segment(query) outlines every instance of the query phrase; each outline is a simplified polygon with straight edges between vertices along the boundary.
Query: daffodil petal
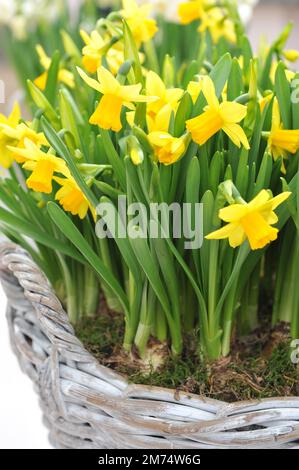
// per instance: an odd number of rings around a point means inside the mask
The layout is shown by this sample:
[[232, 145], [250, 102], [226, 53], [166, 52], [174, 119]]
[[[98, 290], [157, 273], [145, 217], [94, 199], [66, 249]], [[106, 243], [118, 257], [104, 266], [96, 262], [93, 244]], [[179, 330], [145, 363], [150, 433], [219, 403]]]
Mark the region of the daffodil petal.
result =
[[77, 67], [77, 70], [80, 76], [85, 82], [86, 84], [97, 91], [101, 93], [103, 93], [104, 90], [103, 89], [99, 82], [97, 80], [93, 79], [86, 74], [80, 67]]
[[247, 150], [251, 149], [246, 135], [244, 131], [239, 124], [230, 123], [225, 125], [224, 125], [222, 129], [229, 137], [235, 145], [239, 148], [241, 147], [241, 144], [243, 144], [244, 148]]
[[247, 107], [238, 103], [226, 101], [220, 104], [220, 111], [222, 116], [225, 123], [238, 123], [241, 121], [246, 117], [247, 113]]

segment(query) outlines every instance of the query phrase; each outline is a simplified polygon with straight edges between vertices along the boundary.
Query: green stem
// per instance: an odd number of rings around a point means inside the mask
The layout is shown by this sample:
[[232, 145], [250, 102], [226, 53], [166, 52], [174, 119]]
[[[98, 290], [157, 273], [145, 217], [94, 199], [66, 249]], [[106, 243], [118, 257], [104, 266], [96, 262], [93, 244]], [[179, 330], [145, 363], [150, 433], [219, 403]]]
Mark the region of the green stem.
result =
[[57, 256], [59, 260], [61, 266], [65, 284], [66, 288], [66, 301], [67, 311], [69, 319], [72, 324], [76, 324], [78, 320], [78, 314], [77, 301], [75, 285], [74, 280], [71, 275], [71, 273], [63, 256], [57, 251]]
[[143, 283], [141, 282], [137, 285], [133, 276], [129, 270], [128, 279], [128, 293], [130, 309], [130, 317], [126, 320], [125, 331], [124, 348], [129, 351], [132, 347], [140, 319], [141, 306], [142, 298], [142, 287]]
[[[107, 284], [104, 282], [101, 283], [105, 295], [108, 307], [113, 311], [118, 312], [123, 312], [122, 306], [121, 306], [119, 301]], [[101, 257], [106, 267], [114, 274], [114, 270], [109, 249], [108, 240], [105, 238], [99, 240], [99, 242]]]
[[84, 307], [83, 315], [90, 317], [95, 316], [98, 307], [99, 295], [99, 284], [98, 280], [93, 271], [88, 266], [84, 266], [84, 302], [83, 309]]
[[229, 355], [231, 347], [231, 341], [232, 331], [235, 319], [236, 303], [235, 304], [237, 286], [238, 284], [238, 280], [236, 280], [233, 285], [231, 289], [230, 295], [228, 297], [224, 307], [224, 321], [223, 326], [222, 349], [222, 355], [225, 357]]
[[161, 343], [163, 343], [167, 341], [168, 337], [168, 331], [167, 320], [165, 316], [165, 314], [158, 301], [156, 306], [155, 313], [155, 329], [154, 334]]
[[211, 332], [217, 333], [219, 330], [219, 322], [215, 314], [216, 308], [216, 303], [218, 287], [218, 261], [219, 245], [219, 241], [212, 241], [210, 247], [209, 272], [209, 278], [208, 301], [209, 328]]
[[[293, 339], [297, 339], [299, 336], [299, 296], [298, 289], [295, 289], [294, 291], [293, 308], [293, 312], [291, 326], [291, 334]], [[297, 234], [296, 241], [296, 247], [294, 259], [296, 260], [295, 264], [294, 277], [297, 281], [299, 274], [299, 239]]]
[[152, 330], [153, 324], [153, 312], [149, 304], [148, 299], [148, 283], [147, 280], [144, 284], [142, 296], [140, 319], [135, 339], [135, 344], [142, 359], [145, 355], [149, 338]]
[[259, 303], [260, 281], [260, 262], [257, 267], [253, 273], [242, 294], [242, 302], [239, 311], [239, 331], [241, 335], [247, 335], [251, 333], [258, 325], [258, 311]]

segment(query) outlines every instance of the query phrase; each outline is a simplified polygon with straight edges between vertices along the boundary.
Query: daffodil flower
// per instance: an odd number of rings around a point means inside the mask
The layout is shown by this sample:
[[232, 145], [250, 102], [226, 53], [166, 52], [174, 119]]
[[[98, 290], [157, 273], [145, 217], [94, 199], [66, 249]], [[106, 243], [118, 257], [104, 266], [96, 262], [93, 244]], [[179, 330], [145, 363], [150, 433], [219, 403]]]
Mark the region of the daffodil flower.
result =
[[[273, 103], [272, 120], [272, 126], [270, 134], [268, 140], [268, 147], [275, 161], [276, 160], [281, 157], [283, 158], [287, 158], [288, 153], [295, 154], [299, 149], [299, 130], [284, 130], [280, 115], [279, 104], [277, 98], [275, 98]], [[284, 170], [284, 164], [283, 166], [283, 172]]]
[[[47, 82], [48, 77], [48, 73], [51, 63], [51, 59], [47, 55], [41, 45], [37, 45], [36, 48], [40, 61], [41, 65], [45, 71], [39, 76], [34, 80], [34, 84], [41, 90], [45, 90]], [[58, 81], [59, 81], [65, 84], [70, 88], [74, 88], [75, 84], [73, 74], [69, 71], [61, 67], [58, 73]]]
[[155, 155], [159, 162], [165, 165], [170, 165], [176, 162], [182, 157], [186, 150], [186, 147], [184, 138], [176, 138], [166, 132], [153, 132], [148, 135], [148, 138], [154, 149]]
[[202, 18], [204, 14], [204, 9], [206, 5], [207, 1], [208, 0], [194, 0], [190, 1], [186, 1], [179, 4], [178, 9], [178, 13], [181, 23], [186, 25], [191, 23], [196, 20], [198, 20]]
[[251, 202], [242, 204], [234, 204], [225, 208], [220, 210], [219, 214], [219, 218], [229, 224], [205, 237], [209, 240], [214, 240], [229, 239], [229, 244], [233, 249], [241, 245], [247, 238], [252, 250], [262, 249], [270, 243], [278, 238], [278, 229], [271, 226], [278, 222], [278, 218], [274, 211], [280, 205], [289, 198], [291, 192], [285, 192], [271, 199], [270, 193], [263, 189]]
[[204, 113], [186, 122], [187, 129], [191, 134], [194, 141], [200, 145], [204, 144], [213, 136], [221, 130], [223, 130], [233, 142], [237, 146], [240, 148], [242, 143], [246, 150], [250, 148], [247, 138], [244, 131], [238, 123], [244, 119], [247, 113], [247, 107], [238, 103], [227, 101], [220, 103], [216, 95], [214, 84], [210, 77], [206, 76], [203, 80], [203, 93], [209, 105], [205, 109]]
[[[37, 132], [30, 127], [30, 123], [25, 123], [21, 122], [23, 123], [18, 124], [15, 128], [7, 125], [0, 125], [0, 129], [2, 128], [3, 134], [8, 137], [9, 141], [9, 145], [14, 145], [20, 148], [24, 148], [25, 139], [28, 139], [34, 143], [39, 147], [44, 146], [50, 146], [43, 132]], [[12, 153], [7, 149], [8, 152], [10, 152], [12, 158], [18, 163], [23, 163], [24, 159], [18, 155]]]
[[59, 201], [60, 204], [66, 212], [70, 212], [73, 216], [78, 215], [80, 219], [84, 219], [86, 216], [89, 209], [93, 216], [94, 220], [96, 220], [96, 210], [90, 203], [85, 196], [77, 184], [74, 178], [70, 177], [66, 178], [55, 177], [53, 178], [61, 187], [58, 191], [55, 196], [55, 200]]
[[206, 10], [201, 20], [201, 23], [198, 29], [199, 32], [205, 32], [207, 29], [210, 33], [213, 41], [216, 45], [218, 43], [220, 38], [223, 37], [227, 39], [227, 40], [235, 45], [237, 38], [233, 21], [228, 17], [226, 11], [219, 7]]
[[137, 44], [139, 47], [143, 42], [147, 42], [154, 37], [158, 30], [156, 21], [152, 18], [150, 16], [152, 10], [152, 6], [150, 3], [140, 6], [139, 6], [135, 0], [122, 0], [123, 8], [120, 12], [123, 18], [127, 21], [128, 25]]
[[14, 158], [12, 154], [6, 146], [14, 142], [14, 140], [9, 137], [5, 132], [5, 129], [9, 128], [10, 129], [15, 129], [19, 123], [21, 116], [21, 112], [18, 103], [15, 103], [11, 114], [7, 117], [0, 113], [0, 165], [5, 168], [9, 168], [12, 164], [14, 160]]
[[120, 41], [109, 48], [109, 40], [107, 41], [95, 30], [91, 32], [91, 35], [88, 35], [85, 31], [81, 30], [80, 33], [85, 45], [82, 51], [83, 55], [83, 64], [85, 69], [90, 73], [96, 73], [97, 69], [102, 65], [102, 60], [105, 55], [109, 68], [114, 75], [116, 75], [120, 67], [124, 62], [124, 50], [123, 45]]
[[29, 188], [35, 191], [50, 194], [52, 191], [52, 182], [54, 174], [57, 173], [61, 174], [67, 177], [71, 177], [70, 173], [64, 160], [49, 153], [43, 152], [35, 143], [28, 139], [25, 139], [24, 148], [13, 147], [9, 146], [9, 150], [20, 157], [24, 162], [23, 167], [24, 169], [32, 172], [26, 183]]
[[174, 112], [177, 109], [179, 101], [183, 97], [184, 90], [177, 88], [171, 88], [167, 89], [164, 83], [160, 77], [153, 71], [149, 71], [146, 78], [146, 94], [149, 96], [155, 96], [159, 98], [155, 101], [148, 104], [147, 108], [147, 112], [150, 116], [150, 117], [154, 118], [157, 114], [164, 106], [169, 105]]
[[122, 86], [110, 72], [102, 66], [98, 70], [98, 81], [89, 77], [82, 69], [78, 68], [78, 71], [82, 79], [92, 88], [98, 91], [103, 95], [97, 108], [91, 117], [89, 122], [94, 125], [97, 125], [106, 130], [112, 129], [113, 131], [118, 132], [122, 129], [121, 116], [122, 107], [124, 106], [132, 110], [135, 110], [133, 103], [140, 102], [151, 102], [156, 100], [159, 98], [141, 95], [139, 94], [142, 88], [141, 84]]
[[[148, 130], [149, 133], [158, 131], [165, 132], [169, 131], [169, 126], [171, 118], [173, 111], [172, 107], [170, 105], [166, 105], [155, 115], [147, 113], [146, 117]], [[135, 111], [131, 111], [126, 113], [126, 117], [127, 121], [132, 128], [134, 126], [135, 116]]]

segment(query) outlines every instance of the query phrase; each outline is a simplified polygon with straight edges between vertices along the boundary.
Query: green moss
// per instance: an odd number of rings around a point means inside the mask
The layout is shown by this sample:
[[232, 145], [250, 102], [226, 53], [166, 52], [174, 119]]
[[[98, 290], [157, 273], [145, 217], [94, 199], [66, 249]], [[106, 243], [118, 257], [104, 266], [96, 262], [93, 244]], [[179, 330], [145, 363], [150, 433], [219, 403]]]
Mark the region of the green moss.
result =
[[108, 313], [97, 317], [84, 319], [77, 327], [77, 334], [88, 350], [103, 364], [127, 376], [129, 381], [133, 383], [170, 388], [181, 391], [203, 395], [221, 400], [230, 401], [267, 398], [278, 396], [290, 396], [299, 395], [299, 379], [298, 368], [290, 361], [290, 341], [287, 335], [281, 334], [273, 343], [270, 349], [266, 347], [271, 335], [260, 332], [235, 345], [231, 357], [211, 364], [204, 363], [197, 354], [195, 335], [188, 335], [182, 356], [178, 358], [167, 357], [163, 367], [155, 371], [149, 371], [145, 374], [140, 368], [140, 361], [126, 356], [121, 347], [124, 331], [123, 320], [120, 315]]

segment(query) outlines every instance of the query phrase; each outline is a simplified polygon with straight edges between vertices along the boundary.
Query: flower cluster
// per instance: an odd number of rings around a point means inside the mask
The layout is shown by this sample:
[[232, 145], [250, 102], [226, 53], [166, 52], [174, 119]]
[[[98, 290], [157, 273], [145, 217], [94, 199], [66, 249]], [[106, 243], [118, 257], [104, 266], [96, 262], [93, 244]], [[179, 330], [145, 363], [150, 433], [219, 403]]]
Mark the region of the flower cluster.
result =
[[[288, 242], [297, 247], [298, 213], [296, 193], [298, 189], [299, 137], [298, 102], [292, 99], [294, 82], [299, 76], [292, 67], [299, 54], [285, 48], [290, 29], [286, 29], [273, 45], [264, 48], [258, 57], [254, 57], [233, 1], [222, 3], [209, 0], [180, 1], [177, 8], [181, 38], [194, 38], [194, 45], [187, 58], [177, 44], [178, 56], [172, 57], [174, 37], [169, 37], [169, 27], [152, 16], [151, 5], [140, 5], [134, 0], [123, 0], [121, 9], [99, 20], [92, 31], [81, 30], [82, 54], [68, 35], [64, 33], [65, 56], [56, 53], [50, 58], [41, 45], [36, 47], [43, 72], [27, 83], [34, 115], [31, 122], [23, 121], [17, 104], [8, 118], [0, 115], [0, 163], [11, 173], [12, 183], [4, 182], [0, 194], [9, 212], [0, 211], [0, 221], [9, 236], [25, 246], [26, 242], [16, 230], [16, 224], [37, 242], [35, 255], [51, 277], [51, 256], [43, 250], [45, 245], [58, 260], [66, 287], [69, 313], [75, 322], [85, 307], [94, 311], [99, 290], [95, 280], [98, 276], [109, 307], [124, 313], [126, 324], [124, 346], [129, 351], [134, 344], [144, 356], [151, 335], [163, 342], [169, 340], [174, 354], [181, 354], [183, 341], [183, 324], [187, 331], [199, 327], [201, 349], [211, 360], [228, 354], [234, 325], [248, 319], [240, 306], [243, 293], [250, 295], [252, 286], [264, 281], [268, 251], [286, 252]], [[131, 204], [189, 205], [198, 211], [198, 204], [203, 203], [203, 246], [192, 253], [184, 249], [184, 237], [178, 241], [170, 235], [149, 241], [139, 236], [133, 238], [111, 237], [113, 221], [103, 212], [95, 213], [98, 202], [110, 203], [118, 214], [117, 198], [125, 196]], [[83, 306], [70, 279], [73, 273], [78, 287], [84, 278], [91, 285], [89, 301]], [[275, 315], [273, 322], [281, 320], [279, 283], [283, 276], [277, 274]], [[109, 238], [94, 235], [98, 222], [109, 231]], [[276, 273], [283, 272], [283, 256], [277, 255]], [[131, 212], [130, 219], [136, 233], [142, 230]], [[10, 211], [18, 197], [18, 211], [14, 219]], [[192, 233], [192, 216], [188, 222], [188, 230]], [[16, 174], [16, 164], [21, 177], [21, 186]], [[191, 305], [187, 313], [180, 305]], [[180, 225], [173, 216], [170, 223]], [[256, 298], [256, 323], [259, 302]], [[292, 329], [297, 333], [297, 319]], [[125, 223], [120, 215], [118, 225]], [[286, 288], [282, 295], [291, 295]], [[274, 282], [271, 274], [269, 284]]]

